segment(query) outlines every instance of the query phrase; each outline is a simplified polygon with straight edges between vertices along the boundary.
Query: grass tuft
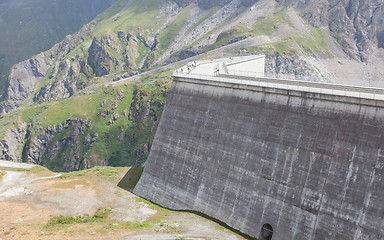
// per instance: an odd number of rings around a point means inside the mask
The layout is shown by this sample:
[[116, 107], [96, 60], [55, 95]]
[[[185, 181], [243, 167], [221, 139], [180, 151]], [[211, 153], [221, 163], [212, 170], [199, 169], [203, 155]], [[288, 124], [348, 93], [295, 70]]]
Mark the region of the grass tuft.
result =
[[106, 166], [97, 166], [89, 169], [78, 171], [66, 172], [61, 174], [60, 178], [82, 177], [85, 176], [92, 174], [94, 174], [97, 176], [105, 176], [110, 177], [112, 178], [117, 177], [118, 173], [119, 173], [115, 168]]
[[53, 217], [49, 219], [46, 225], [48, 227], [52, 227], [58, 225], [73, 224], [82, 223], [99, 222], [103, 222], [104, 219], [108, 217], [109, 214], [112, 210], [108, 208], [104, 209], [98, 209], [94, 215], [92, 216], [86, 215], [88, 214], [81, 216], [64, 216], [62, 215]]

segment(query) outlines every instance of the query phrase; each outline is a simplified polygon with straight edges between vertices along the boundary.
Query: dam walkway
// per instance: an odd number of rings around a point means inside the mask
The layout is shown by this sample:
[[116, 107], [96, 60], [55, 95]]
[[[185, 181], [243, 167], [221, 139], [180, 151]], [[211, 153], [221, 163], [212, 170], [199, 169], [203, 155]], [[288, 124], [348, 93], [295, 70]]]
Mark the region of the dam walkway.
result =
[[[384, 101], [384, 88], [379, 88], [320, 82], [286, 79], [270, 77], [266, 77], [264, 72], [265, 56], [249, 56], [243, 57], [201, 61], [187, 65], [174, 71], [173, 75], [173, 79], [177, 81], [198, 81], [199, 84], [207, 84], [222, 85], [229, 84], [233, 87], [241, 88], [249, 90], [256, 87], [266, 89], [285, 90], [286, 93], [293, 92], [301, 92], [317, 94], [320, 96], [324, 95], [354, 98], [371, 100]], [[253, 71], [245, 71], [251, 69]]]

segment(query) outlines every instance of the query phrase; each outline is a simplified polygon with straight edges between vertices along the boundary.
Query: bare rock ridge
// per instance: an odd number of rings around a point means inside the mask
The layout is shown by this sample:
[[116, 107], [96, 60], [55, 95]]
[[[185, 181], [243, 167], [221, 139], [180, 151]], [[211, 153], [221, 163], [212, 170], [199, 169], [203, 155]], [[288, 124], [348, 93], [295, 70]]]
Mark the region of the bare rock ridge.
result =
[[4, 102], [0, 104], [0, 115], [3, 115], [19, 107], [27, 97], [34, 93], [39, 87], [39, 81], [48, 74], [47, 78], [51, 79], [55, 76], [60, 76], [50, 83], [42, 87], [34, 98], [35, 101], [43, 99], [61, 98], [71, 96], [71, 92], [78, 87], [72, 87], [81, 85], [81, 80], [79, 77], [80, 70], [87, 75], [87, 70], [82, 67], [81, 57], [76, 58], [77, 61], [66, 59], [67, 55], [83, 42], [85, 37], [89, 34], [94, 25], [90, 24], [85, 26], [78, 32], [72, 35], [68, 35], [64, 40], [56, 44], [49, 50], [37, 55], [30, 59], [15, 65], [11, 70], [10, 76], [8, 78], [7, 86], [3, 95]]
[[32, 1], [24, 0], [2, 0], [0, 3], [0, 32], [2, 33], [0, 39], [0, 92], [3, 93], [7, 78], [13, 65], [50, 48], [56, 43], [63, 40], [67, 34], [71, 34], [80, 29], [82, 25], [86, 24], [99, 14], [104, 11], [116, 1], [114, 0], [79, 0], [57, 1], [36, 0]]
[[15, 109], [20, 106], [25, 99], [35, 90], [35, 86], [41, 79], [43, 77], [50, 66], [49, 61], [48, 63], [44, 60], [45, 54], [40, 54], [35, 57], [31, 59], [22, 62], [15, 66], [11, 71], [7, 85], [3, 97], [7, 100], [2, 104], [0, 104], [0, 116]]
[[277, 0], [287, 6], [293, 6], [302, 11], [304, 17], [313, 25], [317, 27], [325, 26], [329, 27], [333, 37], [341, 44], [346, 52], [352, 57], [359, 56], [363, 61], [367, 60], [367, 56], [373, 52], [373, 49], [378, 47], [383, 48], [384, 44], [384, 2], [375, 0], [327, 0], [312, 0], [308, 1], [300, 0]]

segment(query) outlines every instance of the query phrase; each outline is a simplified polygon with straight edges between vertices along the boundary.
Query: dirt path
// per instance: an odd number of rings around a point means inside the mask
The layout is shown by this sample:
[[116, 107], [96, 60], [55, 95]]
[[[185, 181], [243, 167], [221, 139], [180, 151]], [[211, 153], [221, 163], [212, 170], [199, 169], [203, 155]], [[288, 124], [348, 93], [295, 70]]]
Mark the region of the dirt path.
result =
[[6, 167], [15, 168], [30, 169], [34, 167], [34, 165], [30, 164], [22, 163], [12, 162], [8, 161], [0, 160], [0, 167]]

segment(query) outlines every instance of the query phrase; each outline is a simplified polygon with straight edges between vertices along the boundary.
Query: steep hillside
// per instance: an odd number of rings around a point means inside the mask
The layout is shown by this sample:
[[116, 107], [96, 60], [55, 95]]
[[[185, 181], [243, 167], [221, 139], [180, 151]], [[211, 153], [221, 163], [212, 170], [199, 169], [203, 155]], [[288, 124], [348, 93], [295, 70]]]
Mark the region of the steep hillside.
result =
[[152, 77], [150, 82], [131, 82], [115, 87], [101, 87], [92, 93], [86, 94], [84, 92], [77, 97], [28, 106], [24, 106], [13, 112], [1, 118], [1, 134], [0, 147], [2, 151], [2, 157], [7, 160], [20, 160], [46, 166], [53, 170], [60, 171], [68, 171], [84, 169], [94, 166], [101, 165], [122, 166], [139, 165], [144, 162], [149, 151], [165, 101], [166, 93], [170, 85], [169, 78], [163, 77], [170, 74], [168, 72]]
[[52, 45], [62, 40], [67, 35], [76, 31], [110, 6], [115, 0], [60, 0], [56, 1], [44, 0], [1, 0], [0, 5], [0, 93], [2, 91], [11, 66], [36, 54], [52, 47]]
[[[367, 38], [371, 44], [368, 50], [358, 48], [360, 41], [356, 36], [338, 34], [331, 20], [333, 8], [325, 8], [326, 13], [320, 22], [315, 21], [315, 13], [309, 14], [310, 7], [297, 1], [243, 0], [213, 1], [171, 0], [118, 0], [109, 9], [50, 49], [12, 67], [3, 101], [0, 105], [0, 150], [4, 159], [37, 163], [55, 170], [65, 171], [78, 170], [98, 165], [124, 166], [143, 163], [149, 151], [171, 82], [170, 77], [172, 69], [193, 59], [207, 59], [216, 57], [240, 55], [239, 50], [246, 50], [248, 54], [267, 54], [266, 71], [269, 76], [283, 77], [372, 86], [384, 86], [383, 77], [384, 52], [381, 45], [380, 14], [383, 4], [377, 1], [377, 10], [367, 10], [367, 5], [358, 5], [354, 11], [358, 13], [355, 19], [372, 17], [372, 27], [376, 32]], [[336, 26], [347, 29], [348, 21], [338, 21]], [[354, 30], [367, 31], [354, 22]], [[314, 7], [324, 2], [319, 0], [314, 2]], [[357, 47], [352, 52], [352, 45]]]
[[339, 1], [331, 0], [312, 0], [308, 1], [300, 0], [278, 0], [286, 6], [294, 6], [301, 11], [303, 15], [313, 26], [317, 27], [324, 26], [329, 27], [331, 34], [343, 47], [350, 57], [358, 57], [365, 62], [369, 59], [369, 55], [372, 54], [377, 47], [384, 48], [384, 5], [383, 1], [371, 0], [343, 0]]

